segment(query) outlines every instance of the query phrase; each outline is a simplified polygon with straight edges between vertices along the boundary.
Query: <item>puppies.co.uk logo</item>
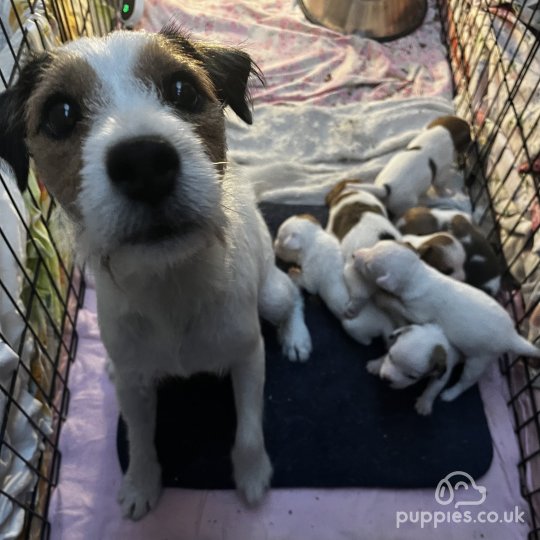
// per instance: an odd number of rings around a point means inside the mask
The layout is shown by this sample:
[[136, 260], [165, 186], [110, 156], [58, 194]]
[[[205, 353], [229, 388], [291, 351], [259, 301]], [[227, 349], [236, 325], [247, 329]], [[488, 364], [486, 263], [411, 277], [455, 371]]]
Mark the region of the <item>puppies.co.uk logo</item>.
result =
[[484, 504], [487, 498], [487, 490], [484, 486], [478, 485], [468, 473], [461, 471], [454, 471], [443, 478], [438, 484], [435, 490], [435, 499], [438, 504], [448, 508], [453, 504], [453, 510], [425, 511], [420, 510], [412, 511], [396, 511], [396, 525], [397, 529], [406, 524], [410, 524], [424, 528], [430, 527], [434, 529], [445, 524], [497, 524], [512, 523], [525, 524], [524, 513], [517, 505], [511, 511], [506, 511], [468, 510], [463, 510], [463, 507], [478, 507]]

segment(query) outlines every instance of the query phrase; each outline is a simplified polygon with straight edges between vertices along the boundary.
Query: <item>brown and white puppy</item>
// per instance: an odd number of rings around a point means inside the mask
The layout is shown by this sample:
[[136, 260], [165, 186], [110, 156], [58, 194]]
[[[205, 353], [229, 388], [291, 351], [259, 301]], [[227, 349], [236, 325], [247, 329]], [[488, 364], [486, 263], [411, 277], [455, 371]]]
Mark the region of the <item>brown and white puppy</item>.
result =
[[449, 173], [455, 161], [456, 156], [465, 151], [471, 141], [470, 128], [467, 122], [455, 116], [443, 116], [434, 120], [409, 143], [406, 149], [394, 155], [377, 176], [373, 185], [366, 184], [363, 188], [381, 199], [385, 204], [389, 212], [395, 217], [399, 217], [410, 208], [417, 205], [420, 196], [424, 194], [432, 187], [442, 195], [446, 194]]
[[265, 369], [264, 348], [258, 314], [279, 326], [283, 347], [290, 360], [308, 358], [312, 342], [304, 322], [301, 295], [288, 276], [275, 267], [270, 235], [256, 206], [251, 188], [227, 171], [223, 107], [228, 105], [248, 124], [252, 119], [246, 92], [248, 77], [256, 70], [248, 54], [237, 49], [193, 42], [171, 25], [158, 34], [139, 32], [115, 32], [104, 38], [84, 38], [35, 58], [24, 68], [16, 85], [0, 96], [0, 155], [13, 165], [21, 188], [26, 182], [28, 163], [27, 144], [39, 175], [74, 222], [79, 248], [94, 269], [101, 336], [114, 367], [115, 384], [121, 412], [128, 426], [130, 461], [119, 495], [123, 514], [137, 520], [156, 504], [161, 488], [161, 472], [154, 445], [157, 381], [170, 375], [187, 377], [197, 372], [231, 373], [237, 413], [237, 430], [232, 455], [235, 484], [249, 504], [259, 502], [269, 484], [272, 468], [266, 452], [261, 423]]
[[493, 296], [500, 290], [502, 267], [491, 245], [477, 226], [473, 224], [470, 215], [460, 211], [422, 207], [415, 207], [406, 212], [397, 223], [399, 230], [404, 234], [427, 235], [442, 231], [447, 231], [461, 243], [466, 253], [466, 260], [464, 264], [465, 276], [465, 282], [483, 290]]
[[326, 230], [341, 241], [354, 225], [355, 226], [366, 212], [372, 212], [387, 217], [387, 213], [385, 208], [381, 201], [371, 194], [362, 189], [362, 183], [358, 180], [344, 180], [335, 185], [325, 198], [325, 202], [329, 209], [329, 215]]
[[386, 381], [395, 389], [401, 389], [411, 386], [423, 378], [430, 377], [430, 382], [422, 394], [417, 400], [415, 406], [417, 412], [422, 415], [427, 415], [431, 414], [435, 399], [447, 384], [454, 368], [459, 363], [459, 353], [448, 341], [441, 328], [435, 324], [418, 325], [414, 324], [399, 328], [392, 333], [389, 339], [389, 349], [387, 354], [378, 359], [368, 362], [367, 367], [368, 371]]
[[402, 234], [406, 235], [410, 234], [419, 236], [432, 234], [441, 231], [448, 230], [450, 222], [455, 216], [460, 215], [465, 219], [471, 221], [471, 216], [463, 212], [455, 210], [447, 209], [430, 208], [423, 206], [418, 206], [409, 209], [396, 223], [396, 225]]
[[402, 241], [412, 246], [418, 253], [421, 259], [428, 264], [442, 273], [460, 281], [465, 281], [465, 275], [464, 266], [466, 259], [466, 255], [465, 250], [459, 241], [450, 234], [442, 232], [424, 236], [408, 235], [403, 236]]

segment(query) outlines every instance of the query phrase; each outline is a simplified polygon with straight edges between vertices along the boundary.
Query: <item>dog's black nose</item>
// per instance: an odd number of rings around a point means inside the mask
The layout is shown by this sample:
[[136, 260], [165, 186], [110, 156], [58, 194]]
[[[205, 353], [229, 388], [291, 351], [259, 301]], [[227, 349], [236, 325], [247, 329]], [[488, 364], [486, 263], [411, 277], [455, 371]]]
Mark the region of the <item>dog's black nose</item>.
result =
[[175, 149], [165, 140], [159, 137], [140, 137], [126, 140], [117, 144], [109, 150], [106, 159], [107, 171], [112, 182], [118, 189], [130, 199], [156, 205], [171, 193], [180, 170], [180, 159]]

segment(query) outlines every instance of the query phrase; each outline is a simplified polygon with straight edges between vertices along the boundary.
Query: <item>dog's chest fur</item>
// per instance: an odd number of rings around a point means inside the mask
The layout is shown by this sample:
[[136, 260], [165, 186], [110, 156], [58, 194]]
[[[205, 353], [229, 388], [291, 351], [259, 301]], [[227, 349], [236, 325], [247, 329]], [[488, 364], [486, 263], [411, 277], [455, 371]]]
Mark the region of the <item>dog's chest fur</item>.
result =
[[136, 274], [115, 281], [114, 260], [109, 271], [102, 269], [96, 275], [99, 320], [103, 339], [109, 349], [117, 350], [123, 354], [110, 353], [116, 360], [115, 369], [157, 377], [168, 375], [188, 376], [201, 371], [222, 373], [258, 339], [259, 331], [257, 307], [260, 288], [270, 262], [270, 252], [259, 248], [269, 242], [266, 231], [258, 224], [263, 221], [255, 211], [242, 214], [249, 225], [237, 219], [229, 224], [224, 245], [217, 242], [186, 263], [171, 267], [160, 275]]

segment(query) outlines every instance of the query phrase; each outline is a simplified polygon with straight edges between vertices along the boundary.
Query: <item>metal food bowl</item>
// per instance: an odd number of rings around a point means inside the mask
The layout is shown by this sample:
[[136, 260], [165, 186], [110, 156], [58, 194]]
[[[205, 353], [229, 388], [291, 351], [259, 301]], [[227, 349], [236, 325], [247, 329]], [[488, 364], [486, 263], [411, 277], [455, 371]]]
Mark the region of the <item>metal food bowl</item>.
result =
[[363, 36], [382, 41], [386, 41], [402, 37], [412, 32], [421, 25], [425, 17], [427, 9], [427, 0], [298, 0], [301, 7], [306, 17], [312, 22], [343, 33], [358, 33]]

